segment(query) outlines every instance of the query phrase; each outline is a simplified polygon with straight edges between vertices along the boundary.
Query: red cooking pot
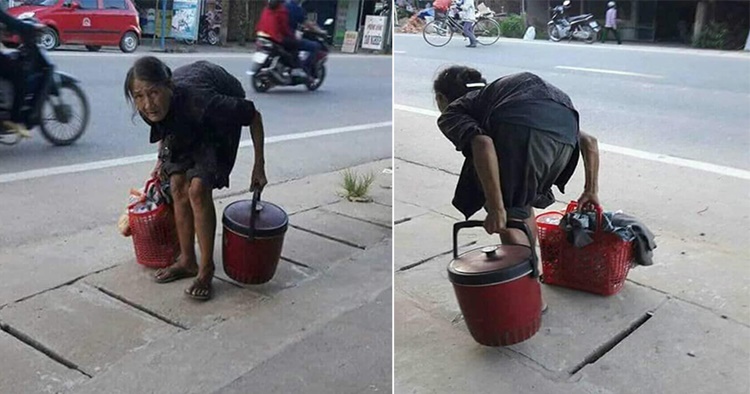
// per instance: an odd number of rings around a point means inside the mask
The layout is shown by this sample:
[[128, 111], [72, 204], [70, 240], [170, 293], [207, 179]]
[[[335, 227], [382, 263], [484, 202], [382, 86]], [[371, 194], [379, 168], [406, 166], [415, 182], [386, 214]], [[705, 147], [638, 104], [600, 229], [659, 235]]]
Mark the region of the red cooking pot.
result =
[[288, 217], [284, 210], [278, 206], [269, 202], [261, 201], [260, 196], [260, 191], [255, 190], [252, 200], [239, 200], [230, 204], [224, 209], [222, 221], [223, 225], [223, 264], [226, 274], [232, 279], [239, 282], [249, 284], [261, 284], [270, 281], [274, 275], [281, 255], [284, 237], [288, 227]]
[[[510, 244], [495, 245], [474, 249], [458, 256], [457, 243], [458, 233], [461, 229], [484, 226], [480, 220], [455, 223], [453, 231], [453, 260], [448, 267], [448, 274], [453, 286], [460, 308], [472, 337], [480, 344], [488, 346], [506, 346], [521, 342], [533, 336], [540, 329], [542, 303], [537, 264], [535, 252], [529, 246]], [[524, 222], [508, 221], [507, 227], [522, 230], [531, 243], [531, 233]]]

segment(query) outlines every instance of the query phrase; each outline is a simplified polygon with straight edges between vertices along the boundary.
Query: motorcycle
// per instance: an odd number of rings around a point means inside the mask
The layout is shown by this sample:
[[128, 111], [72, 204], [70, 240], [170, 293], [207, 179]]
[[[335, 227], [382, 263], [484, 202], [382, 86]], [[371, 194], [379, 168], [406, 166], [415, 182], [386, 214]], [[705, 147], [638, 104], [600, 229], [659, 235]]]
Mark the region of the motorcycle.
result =
[[600, 25], [593, 19], [593, 14], [585, 14], [568, 18], [564, 14], [565, 9], [570, 7], [570, 0], [565, 0], [562, 5], [559, 5], [551, 9], [553, 13], [551, 20], [548, 23], [548, 34], [551, 41], [558, 42], [566, 38], [569, 40], [576, 39], [584, 40], [586, 43], [591, 44], [596, 40], [597, 35], [601, 29]]
[[[220, 41], [220, 27], [216, 25], [211, 26], [207, 16], [203, 15], [200, 19], [199, 26], [199, 30], [198, 35], [197, 42], [206, 42], [211, 45], [217, 45]], [[196, 42], [196, 40], [190, 39], [185, 39], [184, 42], [189, 45], [194, 45]]]
[[[320, 47], [314, 60], [312, 67], [314, 71], [314, 75], [296, 76], [292, 74], [292, 64], [294, 64], [294, 57], [297, 56], [297, 61], [301, 64], [310, 56], [309, 52], [301, 51], [296, 55], [286, 50], [280, 45], [263, 36], [258, 36], [256, 40], [256, 51], [253, 56], [253, 62], [246, 74], [250, 76], [253, 89], [260, 94], [275, 86], [294, 86], [304, 84], [309, 91], [314, 91], [321, 86], [326, 75], [326, 69], [325, 64], [328, 58], [330, 35], [324, 30], [318, 29], [306, 29], [301, 37], [320, 43]], [[333, 18], [325, 21], [324, 26], [330, 26], [333, 22]]]
[[[88, 101], [76, 78], [69, 74], [57, 70], [45, 50], [38, 45], [20, 45], [18, 50], [3, 51], [7, 55], [14, 57], [19, 66], [28, 59], [33, 59], [30, 71], [26, 79], [27, 87], [21, 111], [22, 123], [30, 130], [39, 125], [43, 137], [52, 144], [59, 146], [70, 145], [82, 136], [89, 122], [90, 110]], [[9, 120], [14, 99], [13, 82], [0, 77], [0, 120]], [[13, 130], [6, 130], [0, 123], [0, 145], [15, 145], [24, 137]], [[79, 103], [81, 107], [79, 112], [73, 111], [73, 102]]]

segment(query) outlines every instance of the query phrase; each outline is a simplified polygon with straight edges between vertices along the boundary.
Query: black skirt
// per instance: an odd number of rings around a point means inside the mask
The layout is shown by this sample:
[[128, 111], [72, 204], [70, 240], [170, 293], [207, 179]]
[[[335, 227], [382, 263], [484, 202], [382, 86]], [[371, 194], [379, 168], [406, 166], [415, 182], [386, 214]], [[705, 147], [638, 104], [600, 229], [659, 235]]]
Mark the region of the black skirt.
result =
[[[570, 164], [570, 160], [578, 160], [577, 147], [556, 140], [551, 133], [521, 125], [503, 124], [487, 135], [492, 138], [498, 158], [503, 201], [508, 217], [515, 219], [528, 219], [531, 207], [546, 208], [555, 201], [551, 187], [556, 184], [562, 189], [567, 179], [560, 181], [560, 177]], [[476, 172], [470, 152], [465, 152], [467, 159], [464, 163], [452, 203], [468, 219], [485, 205], [486, 201], [481, 183]]]
[[167, 178], [177, 174], [185, 174], [190, 183], [194, 177], [202, 180], [205, 186], [214, 189], [229, 187], [229, 177], [235, 163], [240, 142], [242, 125], [225, 126], [213, 133], [211, 137], [205, 139], [188, 148], [175, 151], [170, 148], [170, 137], [166, 138], [158, 157], [162, 160], [162, 175]]

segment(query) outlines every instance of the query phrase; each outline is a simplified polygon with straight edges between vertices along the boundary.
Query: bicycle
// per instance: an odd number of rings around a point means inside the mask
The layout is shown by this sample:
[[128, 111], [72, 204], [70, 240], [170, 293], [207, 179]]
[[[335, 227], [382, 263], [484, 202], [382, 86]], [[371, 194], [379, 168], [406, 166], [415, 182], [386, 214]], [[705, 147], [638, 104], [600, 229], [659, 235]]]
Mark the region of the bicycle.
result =
[[[463, 26], [453, 17], [449, 13], [439, 17], [436, 14], [436, 18], [425, 25], [423, 29], [423, 37], [428, 44], [435, 47], [441, 47], [447, 45], [452, 38], [454, 32], [463, 32]], [[500, 25], [494, 18], [494, 13], [485, 13], [477, 16], [477, 21], [473, 24], [474, 33], [479, 43], [486, 46], [494, 44], [499, 40], [500, 34]], [[444, 43], [439, 41], [442, 38], [446, 38]]]

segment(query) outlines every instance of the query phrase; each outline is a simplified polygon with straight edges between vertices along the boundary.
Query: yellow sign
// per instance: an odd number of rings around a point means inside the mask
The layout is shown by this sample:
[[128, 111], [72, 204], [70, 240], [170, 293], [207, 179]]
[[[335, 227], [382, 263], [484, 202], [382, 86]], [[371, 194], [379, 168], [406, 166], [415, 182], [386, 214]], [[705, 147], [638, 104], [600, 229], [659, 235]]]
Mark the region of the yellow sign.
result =
[[342, 52], [347, 53], [355, 53], [358, 39], [358, 32], [354, 31], [346, 31], [342, 48]]

